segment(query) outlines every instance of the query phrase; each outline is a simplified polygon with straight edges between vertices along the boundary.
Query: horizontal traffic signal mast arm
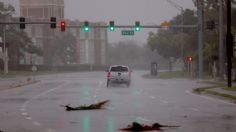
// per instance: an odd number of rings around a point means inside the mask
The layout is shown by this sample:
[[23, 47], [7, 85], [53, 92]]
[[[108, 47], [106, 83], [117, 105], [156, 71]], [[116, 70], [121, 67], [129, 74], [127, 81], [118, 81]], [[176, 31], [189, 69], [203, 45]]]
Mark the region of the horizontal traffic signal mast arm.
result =
[[[168, 26], [168, 28], [196, 28], [199, 26], [195, 25], [170, 25], [172, 26]], [[143, 25], [139, 27], [143, 28], [163, 28], [163, 26], [157, 25]], [[135, 25], [115, 25], [115, 28], [135, 28]], [[109, 25], [105, 26], [106, 25], [91, 25], [88, 27], [93, 28], [109, 28]], [[70, 28], [82, 28], [85, 26], [81, 25], [76, 25], [78, 26], [74, 25], [68, 25], [65, 27]], [[59, 25], [58, 27], [60, 27]]]
[[58, 24], [54, 22], [0, 22], [0, 25], [11, 25], [24, 24]]
[[[23, 22], [25, 23], [21, 22], [0, 22], [0, 25], [12, 25], [16, 24], [14, 25], [21, 24], [55, 24], [55, 22]], [[199, 26], [197, 25], [172, 25], [168, 26], [168, 28], [196, 28]], [[140, 25], [141, 28], [163, 28], [163, 26], [159, 25]], [[89, 25], [90, 28], [109, 28], [109, 25]], [[135, 28], [135, 25], [115, 25], [116, 28]], [[66, 28], [82, 28], [85, 26], [81, 25], [67, 25]], [[60, 27], [58, 24], [57, 27]]]

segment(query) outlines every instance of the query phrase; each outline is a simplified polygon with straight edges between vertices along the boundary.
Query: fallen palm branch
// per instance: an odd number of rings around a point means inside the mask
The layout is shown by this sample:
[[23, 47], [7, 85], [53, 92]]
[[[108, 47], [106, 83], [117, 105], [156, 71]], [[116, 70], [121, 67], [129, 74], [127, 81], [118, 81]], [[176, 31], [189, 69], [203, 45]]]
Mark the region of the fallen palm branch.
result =
[[108, 103], [109, 102], [111, 101], [109, 100], [104, 100], [106, 101], [102, 101], [94, 104], [88, 105], [82, 105], [77, 107], [73, 107], [69, 105], [64, 105], [66, 106], [62, 105], [63, 108], [64, 106], [66, 109], [66, 111], [70, 111], [85, 110], [91, 110], [102, 109], [104, 105]]
[[129, 125], [125, 128], [120, 129], [118, 130], [127, 131], [138, 131], [136, 132], [141, 131], [156, 131], [154, 130], [159, 131], [163, 131], [162, 128], [167, 127], [173, 127], [171, 128], [175, 127], [173, 128], [177, 127], [181, 127], [179, 126], [174, 126], [166, 125], [162, 125], [158, 123], [155, 123], [151, 125], [146, 125], [140, 124], [136, 122], [133, 122], [132, 125]]

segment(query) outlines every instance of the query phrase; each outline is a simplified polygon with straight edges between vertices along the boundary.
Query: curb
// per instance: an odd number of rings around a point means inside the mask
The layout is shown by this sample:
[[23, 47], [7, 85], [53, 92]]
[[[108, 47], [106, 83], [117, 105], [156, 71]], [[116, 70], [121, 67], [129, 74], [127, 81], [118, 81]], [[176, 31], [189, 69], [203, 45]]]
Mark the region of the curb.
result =
[[11, 89], [17, 88], [29, 85], [34, 84], [41, 82], [40, 80], [33, 80], [35, 81], [30, 81], [24, 82], [20, 81], [20, 82], [10, 84], [6, 86], [1, 89], [0, 90], [1, 91]]

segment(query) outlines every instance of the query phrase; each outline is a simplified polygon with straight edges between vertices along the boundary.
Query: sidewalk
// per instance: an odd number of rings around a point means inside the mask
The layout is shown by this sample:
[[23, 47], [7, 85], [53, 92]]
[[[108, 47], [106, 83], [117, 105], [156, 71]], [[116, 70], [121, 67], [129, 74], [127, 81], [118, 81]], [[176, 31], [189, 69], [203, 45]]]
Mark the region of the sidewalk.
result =
[[5, 90], [19, 87], [27, 85], [38, 82], [38, 81], [33, 80], [31, 77], [21, 76], [23, 77], [19, 76], [18, 77], [6, 78], [0, 78], [0, 91], [3, 90]]

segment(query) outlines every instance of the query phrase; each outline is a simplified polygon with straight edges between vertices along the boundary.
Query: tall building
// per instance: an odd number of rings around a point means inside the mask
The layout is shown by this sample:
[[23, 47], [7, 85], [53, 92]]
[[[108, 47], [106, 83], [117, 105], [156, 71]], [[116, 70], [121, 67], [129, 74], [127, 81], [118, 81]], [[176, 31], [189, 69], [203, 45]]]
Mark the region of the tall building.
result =
[[[69, 28], [67, 31], [77, 38], [77, 55], [78, 59], [77, 63], [80, 64], [86, 64], [103, 65], [107, 64], [107, 56], [108, 44], [107, 29], [105, 28], [91, 28], [89, 32], [84, 32], [82, 28]], [[75, 21], [69, 21], [70, 20], [67, 21], [69, 25], [78, 26], [82, 26], [83, 24], [83, 22]], [[106, 23], [102, 22], [93, 22], [88, 24], [92, 26], [96, 25], [99, 26], [99, 25], [104, 26], [106, 26]]]
[[[46, 22], [50, 21], [50, 17], [56, 17], [58, 21], [59, 20], [64, 18], [64, 0], [20, 0], [20, 16], [26, 18], [26, 21], [39, 22]], [[53, 38], [57, 33], [58, 35], [58, 30], [54, 30], [50, 29], [50, 25], [48, 24], [46, 25], [27, 25], [25, 30], [32, 39], [35, 45], [43, 49], [43, 57], [38, 56], [26, 53], [25, 52], [25, 57], [21, 61], [22, 64], [29, 64], [33, 63], [40, 64], [49, 64], [53, 61], [47, 56], [50, 51], [47, 50], [47, 46], [51, 44]]]
[[[97, 28], [95, 29], [91, 29], [90, 32], [86, 33], [80, 28], [66, 28], [66, 33], [70, 33], [77, 38], [77, 43], [77, 64], [88, 64], [101, 65], [105, 65], [107, 61], [107, 49], [108, 45], [107, 36], [107, 29], [103, 28], [101, 29]], [[20, 0], [20, 16], [26, 18], [26, 21], [41, 22], [46, 22], [50, 21], [50, 17], [56, 17], [58, 22], [64, 19], [64, 0]], [[43, 55], [42, 57], [26, 53], [24, 58], [21, 61], [22, 64], [30, 64], [34, 63], [39, 64], [50, 64], [55, 63], [59, 64], [61, 63], [51, 59], [49, 53], [53, 50], [46, 47], [52, 43], [54, 36], [60, 36], [61, 34], [60, 28], [55, 29], [51, 29], [49, 24], [45, 25], [27, 25], [25, 30], [32, 39], [35, 45], [43, 49]], [[67, 25], [83, 25], [83, 23], [77, 20], [77, 21], [66, 20]], [[92, 25], [106, 25], [106, 23], [98, 22], [100, 23], [89, 23]]]

